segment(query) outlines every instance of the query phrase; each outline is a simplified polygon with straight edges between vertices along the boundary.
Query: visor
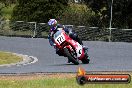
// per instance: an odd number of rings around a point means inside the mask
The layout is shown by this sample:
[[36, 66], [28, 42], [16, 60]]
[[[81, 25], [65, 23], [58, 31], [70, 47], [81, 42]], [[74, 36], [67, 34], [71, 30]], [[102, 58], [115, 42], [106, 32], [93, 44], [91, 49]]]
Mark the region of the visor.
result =
[[55, 19], [51, 19], [50, 21], [49, 19], [48, 25], [50, 26], [54, 24], [56, 20]]

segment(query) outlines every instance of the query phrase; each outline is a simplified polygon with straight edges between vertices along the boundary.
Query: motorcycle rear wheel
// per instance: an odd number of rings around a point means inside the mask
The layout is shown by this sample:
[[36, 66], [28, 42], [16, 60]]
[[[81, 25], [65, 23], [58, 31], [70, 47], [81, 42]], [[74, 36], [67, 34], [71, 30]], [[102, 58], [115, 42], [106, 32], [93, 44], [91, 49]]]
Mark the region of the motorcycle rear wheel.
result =
[[89, 64], [90, 58], [89, 60], [89, 55], [88, 57], [81, 60], [83, 64]]
[[69, 60], [76, 65], [80, 64], [79, 63], [78, 60], [75, 59], [69, 52], [67, 48], [65, 48], [64, 51]]

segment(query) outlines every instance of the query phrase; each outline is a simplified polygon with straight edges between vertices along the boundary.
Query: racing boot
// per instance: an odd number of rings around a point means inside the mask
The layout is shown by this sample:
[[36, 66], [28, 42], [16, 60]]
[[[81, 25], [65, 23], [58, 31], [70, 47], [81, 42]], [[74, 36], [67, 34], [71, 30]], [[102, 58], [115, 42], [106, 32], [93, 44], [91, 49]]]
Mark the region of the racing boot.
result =
[[88, 64], [90, 60], [90, 58], [88, 54], [88, 47], [83, 46], [84, 52], [86, 53], [84, 53], [86, 58], [88, 59]]
[[68, 63], [70, 63], [71, 62], [69, 58], [67, 62]]
[[83, 47], [84, 51], [86, 56], [90, 56], [88, 54], [88, 47], [84, 46]]

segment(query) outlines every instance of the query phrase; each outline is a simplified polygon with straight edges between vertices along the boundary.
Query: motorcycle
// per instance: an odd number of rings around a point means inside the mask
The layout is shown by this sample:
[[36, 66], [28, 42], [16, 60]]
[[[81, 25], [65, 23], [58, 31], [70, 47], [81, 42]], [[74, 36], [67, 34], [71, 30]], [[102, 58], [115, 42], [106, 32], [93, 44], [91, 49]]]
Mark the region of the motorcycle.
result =
[[83, 64], [88, 64], [90, 60], [90, 59], [87, 52], [82, 46], [83, 45], [81, 45], [77, 42], [71, 38], [70, 38], [68, 34], [66, 34], [66, 32], [60, 28], [57, 29], [60, 31], [58, 31], [54, 34], [53, 39], [55, 43], [57, 49], [58, 48], [64, 55], [64, 56], [68, 57], [69, 61], [76, 65], [80, 64], [79, 63], [79, 60], [81, 60]]

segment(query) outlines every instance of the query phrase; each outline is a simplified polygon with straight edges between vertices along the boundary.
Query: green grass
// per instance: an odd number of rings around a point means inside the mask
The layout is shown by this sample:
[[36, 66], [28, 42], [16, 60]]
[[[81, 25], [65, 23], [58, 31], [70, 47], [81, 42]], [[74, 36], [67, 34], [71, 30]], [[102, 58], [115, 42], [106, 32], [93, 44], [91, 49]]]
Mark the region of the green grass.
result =
[[5, 64], [15, 63], [21, 61], [23, 59], [21, 57], [11, 54], [13, 53], [8, 53], [0, 51], [0, 65]]
[[42, 77], [38, 79], [34, 79], [30, 80], [32, 79], [24, 80], [20, 79], [20, 78], [16, 80], [15, 78], [15, 80], [11, 79], [5, 80], [0, 79], [0, 88], [132, 88], [132, 83], [128, 84], [86, 84], [82, 86], [78, 84], [77, 83], [75, 77], [69, 78], [64, 77], [63, 79], [61, 78], [55, 77], [53, 78], [49, 77], [49, 78]]

